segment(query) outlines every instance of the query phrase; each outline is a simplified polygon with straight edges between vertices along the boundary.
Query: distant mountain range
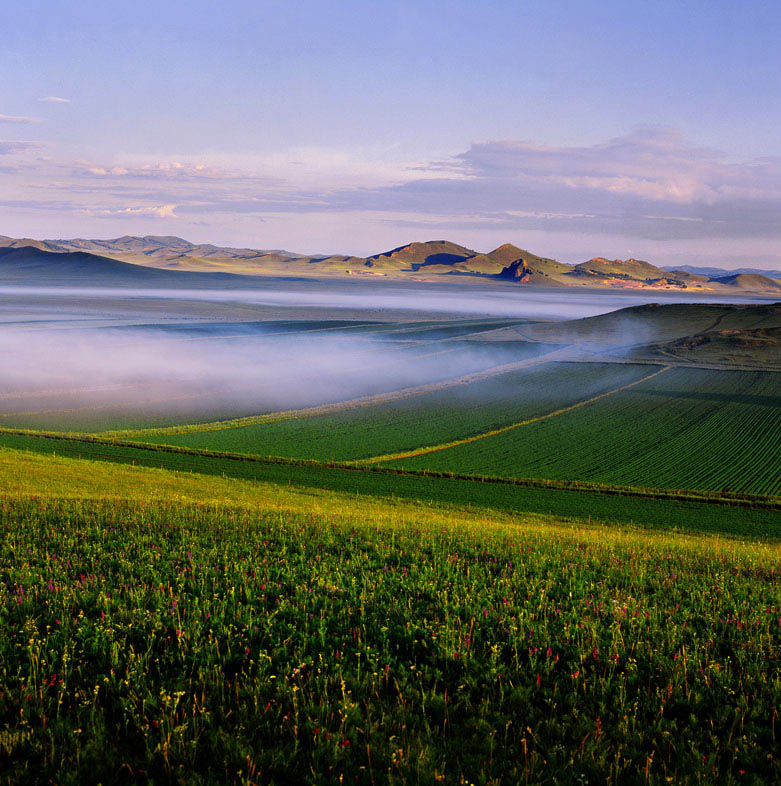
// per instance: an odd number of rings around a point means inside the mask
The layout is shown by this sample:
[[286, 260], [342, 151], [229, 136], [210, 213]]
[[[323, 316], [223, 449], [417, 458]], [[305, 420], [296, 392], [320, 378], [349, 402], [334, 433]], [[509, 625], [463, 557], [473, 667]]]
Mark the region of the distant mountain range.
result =
[[688, 272], [715, 278], [738, 274], [757, 274], [776, 279], [781, 279], [781, 270], [770, 270], [754, 268], [745, 268], [725, 269], [713, 267], [701, 267], [684, 265], [679, 267], [679, 269]]
[[412, 243], [367, 257], [334, 255], [308, 256], [277, 249], [264, 250], [197, 244], [172, 236], [125, 236], [108, 240], [81, 239], [37, 240], [0, 236], [0, 281], [90, 280], [184, 281], [180, 274], [187, 273], [199, 281], [215, 280], [203, 274], [223, 273], [233, 276], [377, 276], [424, 281], [450, 279], [510, 281], [521, 286], [678, 290], [733, 293], [737, 289], [749, 292], [781, 293], [781, 281], [763, 271], [744, 269], [736, 271], [686, 266], [670, 271], [638, 259], [614, 260], [598, 257], [573, 266], [506, 244], [484, 254], [445, 240]]

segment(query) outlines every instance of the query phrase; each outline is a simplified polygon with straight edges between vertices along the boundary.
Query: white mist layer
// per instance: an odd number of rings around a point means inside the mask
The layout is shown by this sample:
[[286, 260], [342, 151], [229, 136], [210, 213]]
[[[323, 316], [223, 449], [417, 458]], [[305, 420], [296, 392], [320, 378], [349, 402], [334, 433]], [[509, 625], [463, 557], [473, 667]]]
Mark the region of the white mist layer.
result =
[[544, 319], [572, 319], [593, 316], [626, 307], [653, 302], [676, 303], [730, 302], [735, 303], [770, 302], [772, 298], [723, 295], [683, 295], [672, 292], [582, 292], [489, 285], [469, 288], [452, 285], [421, 287], [383, 283], [372, 287], [362, 282], [349, 285], [330, 283], [315, 286], [307, 282], [291, 287], [275, 282], [254, 289], [158, 289], [46, 287], [42, 288], [0, 286], [0, 295], [127, 299], [151, 299], [243, 304], [262, 307], [341, 311], [364, 311], [367, 319], [390, 312], [407, 312], [472, 316], [487, 316]]
[[304, 407], [381, 393], [454, 377], [509, 361], [507, 355], [483, 344], [473, 350], [447, 341], [403, 346], [371, 338], [301, 332], [292, 335], [174, 336], [158, 330], [89, 331], [72, 329], [59, 331], [1, 329], [0, 334], [0, 425], [48, 425], [75, 428], [82, 421], [100, 428], [104, 419], [131, 415], [134, 422], [149, 417], [162, 424], [166, 418], [216, 419]]

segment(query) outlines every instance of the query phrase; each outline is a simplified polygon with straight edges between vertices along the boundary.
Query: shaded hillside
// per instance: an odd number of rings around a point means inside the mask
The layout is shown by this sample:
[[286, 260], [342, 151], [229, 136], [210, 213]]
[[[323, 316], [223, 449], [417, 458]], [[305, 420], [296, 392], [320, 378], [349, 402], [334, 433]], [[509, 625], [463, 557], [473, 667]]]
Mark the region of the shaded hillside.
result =
[[0, 248], [0, 275], [5, 278], [37, 279], [41, 277], [82, 277], [87, 278], [92, 276], [129, 277], [141, 279], [158, 279], [167, 273], [158, 269], [136, 266], [113, 259], [85, 252], [53, 252], [30, 246]]
[[202, 286], [229, 281], [237, 283], [258, 281], [239, 275], [225, 274], [180, 272], [136, 265], [126, 262], [85, 252], [52, 252], [29, 246], [0, 248], [0, 284], [63, 284], [84, 286], [105, 284], [136, 285], [179, 285]]
[[768, 290], [781, 292], [781, 282], [763, 275], [755, 274], [736, 274], [715, 279], [714, 282], [727, 286], [750, 291]]

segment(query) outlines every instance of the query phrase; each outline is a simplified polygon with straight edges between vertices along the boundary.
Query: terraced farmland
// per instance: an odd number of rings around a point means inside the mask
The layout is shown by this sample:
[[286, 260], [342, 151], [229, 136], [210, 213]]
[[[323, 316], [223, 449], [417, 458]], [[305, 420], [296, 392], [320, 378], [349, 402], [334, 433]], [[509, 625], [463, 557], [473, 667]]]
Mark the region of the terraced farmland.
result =
[[464, 445], [389, 462], [393, 466], [521, 477], [540, 477], [668, 488], [693, 488], [761, 494], [781, 494], [781, 373], [718, 371], [682, 368], [669, 370], [638, 385], [562, 415]]
[[549, 363], [540, 366], [461, 386], [391, 402], [324, 415], [200, 432], [143, 437], [145, 441], [207, 449], [323, 460], [350, 460], [467, 437], [540, 415], [642, 379], [658, 370], [654, 365]]

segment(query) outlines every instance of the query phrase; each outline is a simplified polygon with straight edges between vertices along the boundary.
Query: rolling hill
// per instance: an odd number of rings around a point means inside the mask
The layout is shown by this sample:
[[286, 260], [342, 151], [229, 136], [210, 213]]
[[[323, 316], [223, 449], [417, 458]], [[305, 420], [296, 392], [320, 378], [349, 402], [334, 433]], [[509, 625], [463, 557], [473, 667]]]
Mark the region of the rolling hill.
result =
[[0, 284], [75, 285], [113, 284], [126, 286], [131, 285], [171, 285], [202, 286], [229, 281], [237, 285], [243, 282], [256, 283], [257, 279], [249, 279], [244, 276], [225, 273], [219, 274], [169, 270], [143, 266], [83, 251], [63, 252], [48, 251], [32, 246], [10, 247], [0, 247]]
[[767, 290], [781, 292], [781, 282], [766, 276], [758, 274], [739, 273], [733, 275], [712, 279], [718, 283], [724, 285], [750, 291]]
[[[521, 286], [676, 290], [733, 293], [738, 290], [750, 293], [776, 293], [781, 291], [781, 281], [759, 273], [735, 272], [729, 275], [707, 276], [688, 268], [669, 271], [642, 260], [596, 257], [577, 265], [565, 264], [507, 243], [485, 254], [446, 240], [414, 242], [366, 257], [343, 255], [302, 255], [279, 249], [264, 250], [193, 243], [175, 236], [126, 236], [106, 240], [78, 238], [73, 239], [41, 240], [0, 236], [0, 250], [4, 254], [0, 277], [14, 279], [47, 276], [73, 278], [87, 273], [107, 278], [139, 278], [141, 268], [150, 271], [149, 279], [160, 281], [160, 273], [225, 274], [249, 277], [266, 276], [333, 276], [358, 275], [429, 281], [436, 280], [492, 280], [510, 282]], [[207, 278], [197, 280], [200, 284], [215, 280]], [[21, 253], [8, 256], [13, 250]]]
[[417, 271], [421, 268], [450, 267], [467, 259], [474, 256], [476, 252], [454, 243], [443, 241], [415, 242], [381, 253], [368, 257], [365, 263], [367, 267], [373, 268]]
[[597, 257], [575, 266], [574, 271], [577, 275], [588, 276], [595, 276], [601, 278], [618, 278], [637, 281], [650, 281], [662, 279], [669, 277], [670, 273], [647, 262], [630, 258], [626, 260], [609, 260], [601, 257]]

